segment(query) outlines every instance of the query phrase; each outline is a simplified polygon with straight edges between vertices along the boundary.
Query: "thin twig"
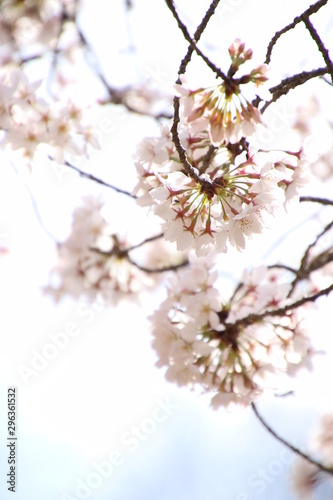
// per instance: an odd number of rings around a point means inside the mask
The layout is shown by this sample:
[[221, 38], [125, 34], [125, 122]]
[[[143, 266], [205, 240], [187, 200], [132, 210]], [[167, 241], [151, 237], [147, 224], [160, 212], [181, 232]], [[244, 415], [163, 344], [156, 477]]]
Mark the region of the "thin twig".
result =
[[[279, 99], [282, 95], [286, 95], [289, 91], [305, 83], [309, 80], [313, 78], [327, 74], [327, 68], [323, 67], [309, 71], [304, 71], [300, 73], [284, 79], [277, 85], [269, 89], [273, 96], [273, 97], [269, 102], [268, 100], [260, 110], [262, 114], [267, 108], [271, 104]], [[255, 105], [258, 103], [258, 98], [252, 103]]]
[[179, 27], [184, 37], [189, 43], [193, 50], [204, 60], [207, 65], [217, 76], [225, 81], [229, 80], [227, 76], [213, 63], [210, 60], [201, 50], [197, 47], [196, 42], [190, 35], [186, 27], [179, 17], [174, 5], [173, 0], [165, 0], [168, 7], [176, 20]]
[[[206, 27], [209, 21], [214, 14], [217, 6], [221, 0], [213, 0], [210, 5], [206, 13], [194, 34], [193, 39], [196, 42], [198, 42]], [[194, 48], [190, 45], [188, 48], [187, 52], [183, 59], [182, 59], [178, 73], [178, 75], [185, 73], [187, 65], [188, 65], [191, 59], [192, 53], [193, 55]], [[177, 83], [180, 83], [180, 80], [177, 80]]]
[[93, 50], [87, 39], [81, 29], [76, 25], [77, 32], [80, 39], [81, 43], [88, 53], [90, 53], [92, 60], [87, 62], [94, 72], [94, 73], [102, 84], [108, 95], [108, 99], [101, 102], [102, 105], [108, 104], [121, 105], [130, 112], [139, 115], [147, 116], [159, 121], [163, 118], [169, 119], [173, 117], [169, 114], [163, 112], [155, 114], [140, 110], [130, 105], [126, 100], [126, 95], [132, 87], [121, 90], [111, 86], [107, 80], [101, 69], [100, 63], [96, 54]]
[[188, 160], [187, 156], [186, 151], [182, 145], [179, 137], [178, 130], [178, 125], [180, 121], [179, 109], [180, 105], [179, 103], [179, 99], [176, 95], [174, 98], [174, 118], [173, 123], [171, 129], [172, 138], [174, 143], [181, 162], [187, 174], [193, 179], [200, 184], [200, 176], [196, 172], [193, 167]]
[[200, 166], [199, 171], [200, 175], [205, 172], [208, 168], [212, 159], [214, 156], [215, 152], [218, 148], [216, 146], [210, 145], [205, 155], [200, 159], [201, 163], [201, 168]]
[[[178, 125], [180, 121], [179, 108], [180, 108], [179, 97], [175, 96], [173, 102], [174, 112], [173, 123], [171, 129], [172, 138], [179, 156], [179, 158], [186, 172], [191, 178], [200, 183], [201, 180], [188, 160], [186, 152], [181, 143], [178, 132]], [[213, 0], [203, 19], [196, 30], [194, 35], [194, 39], [197, 43], [203, 33], [210, 19], [213, 15], [220, 0]], [[194, 50], [194, 46], [190, 45], [185, 56], [182, 60], [178, 72], [178, 78], [176, 83], [181, 83], [179, 75], [184, 74], [189, 63]]]
[[325, 252], [316, 258], [309, 264], [309, 257], [311, 249], [315, 247], [320, 239], [333, 227], [333, 221], [328, 223], [311, 244], [309, 244], [305, 251], [301, 260], [299, 269], [295, 278], [291, 284], [291, 287], [288, 296], [290, 296], [294, 290], [296, 285], [300, 280], [308, 278], [309, 274], [330, 262], [332, 259], [332, 254]]
[[298, 274], [298, 270], [295, 269], [287, 265], [281, 264], [274, 264], [270, 265], [267, 265], [268, 269], [275, 269], [273, 268], [279, 269], [283, 269], [288, 271], [296, 275]]
[[330, 75], [333, 83], [333, 64], [329, 56], [329, 53], [322, 41], [316, 30], [311, 22], [309, 18], [304, 18], [303, 21], [306, 27], [312, 38], [316, 43], [318, 48], [321, 53], [326, 64], [327, 70], [327, 71]]
[[253, 313], [232, 323], [226, 323], [226, 326], [230, 326], [235, 327], [242, 325], [248, 326], [257, 323], [261, 322], [265, 317], [280, 316], [285, 316], [287, 312], [291, 310], [296, 309], [309, 302], [314, 302], [322, 296], [328, 295], [333, 289], [333, 282], [330, 286], [317, 292], [312, 295], [306, 296], [298, 300], [283, 307], [275, 309], [270, 309], [258, 314]]
[[258, 411], [256, 404], [252, 401], [251, 407], [255, 415], [260, 422], [264, 427], [275, 439], [288, 448], [297, 455], [301, 457], [310, 463], [316, 466], [321, 470], [332, 475], [333, 473], [333, 469], [326, 466], [312, 458], [310, 456], [303, 452], [298, 448], [293, 445], [283, 438], [278, 434], [272, 428], [264, 419]]
[[188, 265], [188, 260], [184, 260], [184, 261], [178, 264], [156, 268], [149, 268], [141, 265], [137, 263], [130, 258], [130, 256], [127, 256], [129, 262], [136, 267], [142, 271], [152, 274], [155, 273], [161, 273], [171, 271], [175, 271]]
[[304, 272], [307, 267], [308, 263], [309, 254], [312, 248], [314, 248], [318, 242], [333, 226], [333, 221], [332, 221], [326, 225], [322, 231], [318, 234], [316, 238], [307, 248], [305, 252], [301, 261], [301, 265], [300, 270]]
[[333, 205], [333, 200], [331, 200], [324, 198], [308, 196], [301, 196], [300, 198], [300, 202], [309, 202], [318, 203], [324, 205]]
[[159, 234], [151, 237], [149, 237], [139, 243], [134, 245], [126, 250], [126, 252], [139, 248], [145, 244], [156, 240], [161, 238], [165, 235], [162, 233]]
[[267, 64], [269, 64], [273, 48], [279, 38], [285, 33], [289, 31], [295, 27], [299, 23], [303, 21], [311, 15], [315, 13], [322, 7], [326, 4], [328, 0], [320, 0], [312, 5], [299, 16], [295, 17], [294, 21], [279, 31], [275, 33], [268, 45], [265, 62]]
[[322, 252], [314, 258], [313, 258], [308, 267], [308, 270], [309, 274], [325, 266], [329, 263], [333, 261], [333, 248], [331, 248], [327, 250], [323, 252]]
[[[111, 189], [121, 194], [123, 194], [133, 199], [136, 199], [137, 197], [129, 192], [104, 181], [102, 179], [98, 178], [91, 174], [85, 172], [81, 170], [77, 167], [65, 160], [64, 164], [73, 170], [77, 172], [81, 176], [91, 180], [95, 182]], [[48, 157], [52, 160], [54, 158]]]

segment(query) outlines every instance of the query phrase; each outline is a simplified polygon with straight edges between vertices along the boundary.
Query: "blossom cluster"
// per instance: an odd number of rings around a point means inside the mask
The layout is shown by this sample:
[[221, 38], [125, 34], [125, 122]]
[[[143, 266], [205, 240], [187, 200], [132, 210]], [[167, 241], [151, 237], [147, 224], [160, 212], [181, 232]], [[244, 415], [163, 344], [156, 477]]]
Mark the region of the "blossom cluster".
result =
[[13, 0], [3, 0], [0, 6], [0, 57], [4, 63], [12, 59], [12, 51], [20, 50], [24, 52], [32, 45], [36, 45], [48, 47], [53, 45], [57, 40], [61, 33], [63, 19], [70, 16], [74, 12], [75, 0], [27, 0], [23, 1]]
[[248, 137], [255, 132], [257, 124], [262, 122], [260, 111], [246, 97], [242, 89], [244, 85], [254, 84], [256, 88], [268, 80], [267, 75], [268, 67], [263, 64], [254, 69], [248, 74], [238, 79], [232, 78], [241, 65], [252, 58], [252, 49], [245, 50], [245, 44], [237, 38], [229, 48], [231, 63], [227, 76], [221, 84], [208, 88], [191, 89], [187, 83], [185, 75], [180, 75], [181, 85], [176, 84], [176, 89], [181, 97], [181, 103], [183, 110], [183, 116], [192, 132], [207, 129], [209, 133], [209, 137], [212, 145], [217, 146], [224, 144], [239, 142], [242, 137]]
[[300, 188], [308, 181], [308, 163], [301, 151], [291, 152], [276, 151], [236, 150], [223, 146], [216, 148], [211, 145], [207, 132], [202, 132], [192, 135], [183, 124], [180, 128], [180, 137], [185, 147], [196, 177], [191, 177], [184, 171], [171, 137], [168, 127], [164, 127], [160, 138], [146, 138], [139, 146], [136, 156], [136, 163], [138, 182], [133, 192], [137, 196], [139, 205], [153, 206], [155, 214], [165, 221], [163, 226], [166, 240], [176, 241], [178, 250], [186, 250], [194, 247], [198, 255], [206, 254], [213, 248], [219, 252], [225, 252], [228, 243], [240, 250], [245, 249], [246, 239], [263, 231], [269, 224], [272, 215], [276, 214], [286, 203], [298, 198]]
[[30, 83], [24, 72], [18, 68], [11, 71], [0, 73], [0, 128], [3, 132], [2, 145], [6, 146], [13, 150], [18, 151], [30, 167], [36, 151], [41, 144], [47, 145], [51, 156], [60, 163], [64, 162], [66, 153], [78, 155], [87, 155], [89, 145], [99, 149], [99, 144], [95, 136], [95, 132], [91, 126], [85, 123], [84, 112], [80, 107], [72, 102], [59, 102], [51, 104], [42, 98], [36, 95], [36, 91], [40, 85], [40, 82]]
[[278, 389], [278, 375], [283, 373], [289, 376], [295, 375], [301, 367], [311, 367], [311, 358], [314, 352], [309, 339], [306, 326], [306, 306], [300, 307], [281, 314], [274, 314], [292, 301], [288, 296], [290, 285], [279, 271], [261, 266], [250, 271], [245, 271], [241, 283], [228, 301], [224, 300], [219, 289], [216, 285], [217, 273], [212, 267], [214, 255], [210, 254], [207, 258], [191, 256], [191, 268], [170, 280], [167, 297], [160, 307], [151, 317], [153, 337], [153, 346], [158, 356], [157, 366], [166, 366], [166, 379], [181, 385], [201, 387], [204, 392], [213, 393], [212, 407], [226, 406], [233, 404], [247, 405], [265, 393]]
[[[265, 66], [261, 66], [236, 80], [230, 76], [219, 85], [211, 89], [190, 90], [183, 79], [177, 90], [180, 94], [181, 114], [177, 132], [180, 144], [176, 145], [173, 133], [174, 122], [162, 128], [160, 137], [145, 138], [139, 146], [135, 158], [138, 180], [133, 192], [137, 197], [139, 205], [152, 205], [155, 214], [164, 220], [163, 229], [167, 240], [176, 242], [178, 250], [196, 249], [197, 255], [205, 255], [213, 248], [219, 252], [225, 252], [229, 244], [242, 251], [245, 247], [247, 238], [262, 232], [270, 223], [271, 216], [292, 199], [297, 199], [301, 188], [308, 180], [308, 160], [304, 151], [271, 151], [257, 150], [250, 145], [246, 138], [254, 132], [261, 119], [259, 110], [244, 97], [240, 87], [252, 84], [259, 85], [267, 79]], [[228, 75], [233, 75], [252, 54], [238, 39], [229, 49], [232, 62]], [[181, 149], [186, 157], [185, 164]]]
[[102, 214], [103, 202], [99, 199], [92, 196], [84, 196], [83, 205], [74, 211], [71, 233], [65, 241], [58, 245], [58, 263], [51, 273], [51, 284], [45, 288], [45, 292], [53, 297], [56, 302], [68, 295], [76, 299], [83, 297], [92, 302], [97, 299], [107, 304], [116, 304], [120, 299], [130, 296], [134, 297], [147, 286], [151, 286], [153, 282], [129, 260], [125, 241], [120, 240], [118, 236], [112, 233], [112, 228]]

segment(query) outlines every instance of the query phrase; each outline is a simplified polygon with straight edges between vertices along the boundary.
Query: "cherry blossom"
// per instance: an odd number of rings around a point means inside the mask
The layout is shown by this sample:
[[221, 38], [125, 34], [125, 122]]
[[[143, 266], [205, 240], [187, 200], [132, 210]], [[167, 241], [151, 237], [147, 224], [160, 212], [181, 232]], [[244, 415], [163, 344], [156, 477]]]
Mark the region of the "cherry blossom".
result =
[[[216, 253], [246, 250], [249, 241], [272, 227], [283, 210], [291, 210], [305, 187], [313, 180], [309, 171], [326, 180], [332, 172], [332, 124], [322, 116], [318, 100], [298, 109], [289, 148], [282, 144], [280, 150], [260, 149], [254, 146], [264, 128], [267, 106], [272, 112], [281, 96], [298, 94], [293, 89], [318, 76], [327, 81], [332, 74], [332, 62], [316, 27], [306, 23], [324, 1], [317, 2], [284, 29], [274, 32], [267, 48], [265, 61], [273, 60], [281, 37], [301, 21], [323, 56], [320, 68], [306, 71], [292, 75], [280, 72], [268, 89], [269, 66], [253, 61], [253, 52], [237, 37], [225, 52], [229, 66], [218, 68], [219, 58], [209, 59], [212, 46], [201, 37], [218, 2], [212, 1], [201, 22], [189, 35], [173, 1], [165, 1], [189, 45], [180, 63], [175, 88], [167, 95], [163, 90], [165, 73], [145, 67], [143, 73], [152, 75], [117, 88], [117, 70], [107, 71], [103, 55], [87, 28], [89, 19], [77, 0], [3, 0], [0, 6], [0, 141], [15, 162], [23, 162], [31, 169], [37, 154], [72, 167], [85, 177], [113, 193], [128, 195], [128, 220], [133, 221], [133, 196], [140, 207], [146, 207], [155, 235], [136, 244], [115, 231], [112, 222], [116, 216], [122, 228], [126, 225], [123, 205], [119, 204], [108, 219], [105, 203], [99, 198], [86, 195], [74, 212], [68, 238], [57, 244], [55, 264], [44, 292], [56, 302], [66, 298], [115, 306], [121, 300], [145, 297], [145, 290], [164, 286], [167, 275], [166, 297], [150, 318], [153, 348], [169, 382], [196, 389], [209, 396], [213, 408], [250, 405], [255, 401], [271, 397], [295, 382], [293, 378], [303, 369], [311, 370], [315, 351], [311, 343], [310, 328], [315, 299], [328, 295], [332, 288], [332, 244], [326, 239], [332, 226], [327, 214], [333, 202], [327, 198], [321, 200], [327, 212], [311, 216], [310, 233], [316, 224], [323, 226], [309, 240], [299, 257], [299, 267], [295, 263], [295, 252], [284, 254], [276, 265], [264, 265], [237, 271], [239, 279], [229, 296], [220, 272], [230, 273], [223, 262], [218, 270]], [[107, 160], [113, 169], [114, 185], [96, 176], [69, 164], [71, 157], [89, 156], [91, 148], [99, 148], [96, 132], [89, 122], [72, 84], [83, 94], [82, 79], [89, 87], [88, 104], [96, 100], [96, 111], [113, 114], [114, 106], [121, 106], [122, 114], [158, 124], [159, 132], [142, 140], [134, 154], [137, 182], [132, 192], [119, 188], [120, 170], [127, 167], [124, 150], [130, 143], [131, 127], [126, 126], [127, 140]], [[295, 495], [306, 500], [314, 499], [317, 487], [331, 476], [309, 459], [296, 461], [292, 479]], [[322, 418], [310, 447], [314, 457], [327, 469], [333, 466], [333, 418], [331, 412]], [[196, 63], [206, 64], [213, 72], [212, 80], [193, 84]], [[126, 53], [125, 67], [136, 51], [114, 49], [110, 61]], [[313, 197], [301, 200], [319, 203], [320, 190], [314, 184]], [[126, 1], [124, 12], [135, 9], [134, 2]], [[38, 202], [31, 191], [31, 200], [38, 216]], [[41, 79], [32, 80], [26, 75], [40, 72]], [[0, 256], [5, 256], [9, 249], [0, 245]], [[171, 110], [171, 97], [174, 97], [173, 118]], [[283, 127], [288, 130], [287, 121], [282, 117]], [[260, 248], [255, 257], [265, 252]]]
[[305, 325], [306, 309], [293, 311], [281, 318], [273, 312], [289, 303], [291, 299], [287, 298], [290, 286], [279, 274], [262, 266], [244, 274], [244, 280], [228, 302], [222, 299], [219, 289], [215, 287], [217, 273], [212, 269], [214, 253], [210, 253], [207, 258], [198, 258], [190, 255], [191, 268], [170, 280], [167, 297], [160, 307], [151, 317], [153, 337], [153, 346], [159, 358], [157, 366], [166, 366], [166, 378], [179, 385], [200, 386], [204, 392], [213, 393], [212, 406], [216, 408], [222, 405], [237, 404], [246, 405], [278, 387], [278, 375], [284, 372], [294, 376], [301, 367], [312, 367], [310, 362], [313, 352]]
[[56, 37], [60, 35], [62, 18], [65, 11], [69, 13], [69, 4], [74, 2], [62, 2], [58, 0], [29, 0], [22, 2], [14, 0], [6, 0], [1, 3], [0, 9], [1, 19], [1, 28], [8, 36], [6, 42], [24, 50], [26, 45], [32, 46], [35, 44], [49, 45], [56, 41]]
[[207, 128], [211, 142], [215, 146], [231, 143], [237, 143], [243, 137], [248, 137], [256, 131], [257, 124], [262, 123], [260, 111], [247, 99], [240, 87], [247, 84], [259, 86], [268, 79], [266, 75], [268, 69], [266, 65], [260, 65], [249, 73], [238, 79], [233, 78], [239, 67], [252, 57], [252, 49], [245, 50], [245, 45], [237, 38], [229, 48], [229, 52], [232, 62], [227, 76], [221, 84], [206, 88], [190, 89], [185, 75], [180, 75], [181, 84], [176, 84], [176, 89], [179, 94], [183, 110], [183, 115], [192, 133]]
[[323, 415], [317, 428], [314, 433], [312, 441], [312, 445], [314, 449], [318, 452], [327, 466], [332, 467], [333, 465], [333, 412], [328, 412]]
[[296, 461], [292, 474], [291, 479], [291, 484], [293, 489], [298, 496], [299, 500], [314, 500], [314, 490], [322, 480], [322, 474], [319, 468], [315, 465], [301, 458]]
[[154, 280], [148, 277], [130, 262], [126, 249], [126, 242], [120, 239], [113, 233], [110, 225], [101, 214], [103, 204], [100, 199], [87, 195], [83, 199], [83, 205], [74, 211], [73, 216], [72, 230], [68, 238], [62, 243], [58, 245], [58, 263], [51, 273], [51, 284], [45, 288], [45, 292], [57, 301], [68, 295], [74, 298], [84, 297], [93, 302], [97, 297], [107, 304], [116, 304], [120, 299], [135, 295], [146, 287], [154, 285]]
[[30, 168], [34, 158], [36, 151], [41, 144], [46, 145], [51, 156], [60, 163], [66, 162], [66, 154], [73, 154], [78, 156], [87, 155], [90, 147], [100, 148], [95, 132], [84, 116], [84, 111], [76, 104], [72, 102], [59, 102], [51, 104], [36, 94], [41, 82], [30, 83], [24, 73], [19, 69], [0, 75], [0, 126], [4, 132], [2, 145], [19, 152], [21, 157], [27, 161]]
[[138, 205], [152, 206], [155, 214], [165, 221], [162, 227], [167, 240], [176, 242], [179, 251], [195, 248], [198, 255], [207, 254], [212, 247], [219, 252], [226, 252], [228, 244], [242, 251], [245, 247], [247, 239], [261, 232], [270, 225], [270, 220], [286, 203], [299, 198], [299, 192], [308, 179], [308, 165], [299, 152], [269, 151], [256, 151], [250, 147], [246, 150], [234, 153], [224, 146], [212, 147], [206, 131], [192, 135], [182, 122], [179, 129], [181, 139], [193, 168], [192, 177], [183, 169], [167, 126], [162, 129], [160, 138], [146, 138], [138, 147], [135, 161], [139, 180], [132, 193], [138, 197]]

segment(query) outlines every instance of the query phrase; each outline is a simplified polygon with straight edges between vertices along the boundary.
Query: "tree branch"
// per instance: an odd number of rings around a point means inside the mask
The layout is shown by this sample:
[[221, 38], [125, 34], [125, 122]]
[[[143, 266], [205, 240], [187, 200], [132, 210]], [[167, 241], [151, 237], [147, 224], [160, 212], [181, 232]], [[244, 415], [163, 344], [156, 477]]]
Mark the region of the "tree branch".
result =
[[321, 39], [313, 25], [308, 17], [305, 17], [303, 20], [304, 23], [313, 40], [316, 42], [318, 48], [321, 53], [326, 64], [327, 71], [330, 75], [333, 83], [333, 65], [331, 60], [329, 56], [329, 52], [324, 45]]
[[134, 245], [126, 250], [128, 252], [132, 250], [136, 249], [142, 246], [147, 243], [154, 241], [163, 237], [165, 235], [162, 233], [159, 234], [151, 237], [149, 237], [139, 243], [135, 245]]
[[318, 242], [333, 226], [333, 221], [324, 227], [324, 229], [318, 234], [316, 238], [306, 249], [301, 260], [300, 266], [296, 276], [291, 285], [289, 295], [290, 297], [296, 285], [300, 280], [308, 278], [309, 274], [314, 271], [322, 267], [330, 262], [333, 258], [332, 252], [323, 252], [309, 263], [309, 256], [311, 249], [315, 247]]
[[315, 302], [319, 297], [327, 295], [333, 290], [333, 283], [326, 288], [319, 291], [312, 295], [306, 296], [298, 300], [283, 307], [277, 309], [267, 310], [262, 313], [257, 314], [253, 313], [243, 318], [237, 320], [233, 323], [225, 323], [226, 326], [236, 327], [240, 325], [248, 326], [259, 322], [266, 317], [277, 316], [283, 316], [289, 311], [295, 309], [309, 302]]
[[279, 31], [275, 33], [268, 45], [265, 62], [267, 64], [269, 64], [273, 48], [279, 38], [285, 33], [289, 31], [294, 28], [297, 24], [301, 22], [305, 19], [309, 18], [309, 16], [315, 13], [326, 4], [328, 0], [320, 0], [313, 4], [299, 16], [295, 17], [294, 21]]
[[291, 267], [287, 265], [281, 264], [273, 264], [266, 266], [270, 269], [275, 269], [273, 268], [279, 269], [283, 269], [288, 271], [296, 275], [298, 274], [298, 270]]
[[[173, 102], [174, 112], [173, 123], [171, 129], [172, 138], [179, 156], [179, 158], [187, 174], [197, 182], [202, 184], [208, 181], [203, 182], [194, 170], [193, 166], [190, 163], [187, 158], [186, 152], [181, 143], [178, 132], [178, 125], [180, 121], [179, 108], [180, 108], [179, 97], [175, 96]], [[220, 0], [213, 0], [203, 19], [196, 30], [194, 36], [194, 40], [197, 42], [200, 38], [210, 19], [213, 15]], [[193, 54], [194, 49], [193, 45], [190, 45], [185, 56], [182, 60], [178, 72], [178, 78], [176, 83], [181, 83], [179, 75], [184, 74]], [[178, 17], [171, 0], [171, 11], [175, 11], [177, 17]]]
[[[313, 78], [324, 75], [328, 72], [326, 67], [324, 68], [320, 68], [309, 71], [304, 71], [300, 73], [284, 79], [277, 85], [268, 90], [273, 94], [273, 98], [264, 105], [261, 109], [261, 114], [265, 111], [269, 105], [276, 101], [283, 95], [285, 95], [291, 90]], [[255, 105], [259, 102], [256, 99], [253, 104]]]
[[[209, 21], [214, 14], [217, 6], [221, 0], [213, 0], [210, 5], [204, 17], [195, 32], [193, 38], [194, 42], [198, 42], [206, 27]], [[186, 54], [181, 62], [179, 70], [178, 75], [185, 73], [187, 65], [188, 65], [191, 59], [192, 53], [193, 55], [194, 48], [190, 45]], [[178, 80], [177, 83], [181, 83]]]
[[107, 80], [100, 67], [100, 64], [97, 56], [93, 50], [84, 34], [76, 23], [76, 29], [82, 45], [91, 55], [93, 60], [90, 64], [88, 60], [87, 64], [93, 69], [94, 73], [101, 83], [105, 89], [108, 95], [108, 99], [101, 102], [102, 105], [108, 104], [121, 105], [125, 107], [129, 112], [139, 115], [147, 116], [152, 118], [158, 121], [162, 118], [169, 119], [173, 117], [167, 113], [154, 114], [137, 109], [129, 104], [126, 100], [126, 95], [129, 91], [133, 89], [132, 87], [125, 89], [117, 89], [109, 84]]
[[301, 196], [300, 198], [300, 202], [309, 202], [318, 203], [324, 205], [333, 205], [333, 200], [326, 199], [324, 198], [308, 196]]
[[[73, 170], [77, 172], [81, 176], [91, 180], [95, 182], [111, 189], [121, 194], [123, 194], [131, 198], [136, 199], [137, 197], [129, 192], [127, 191], [112, 185], [106, 182], [101, 179], [94, 176], [93, 175], [80, 170], [80, 169], [67, 161], [66, 160], [64, 164]], [[54, 159], [50, 157], [49, 157], [52, 161]]]
[[[192, 39], [186, 27], [183, 23], [179, 17], [174, 5], [173, 0], [165, 0], [168, 7], [172, 13], [177, 22], [178, 26], [183, 34], [184, 38], [188, 41], [191, 47], [205, 62], [210, 69], [220, 78], [224, 81], [228, 81], [228, 77], [213, 63], [212, 63], [208, 57], [204, 55], [202, 51], [197, 47], [196, 42], [197, 40]], [[201, 29], [201, 34], [204, 29], [205, 28]], [[207, 25], [208, 20], [205, 24]]]
[[252, 401], [251, 407], [255, 415], [260, 422], [264, 427], [274, 438], [293, 452], [304, 459], [308, 462], [316, 466], [321, 470], [332, 475], [333, 475], [333, 469], [328, 467], [317, 461], [313, 459], [308, 455], [303, 452], [298, 448], [293, 445], [276, 433], [268, 423], [264, 419], [260, 414], [257, 409], [256, 405]]
[[148, 268], [137, 263], [130, 258], [130, 256], [127, 256], [130, 263], [142, 271], [152, 274], [157, 273], [161, 273], [165, 272], [178, 270], [180, 268], [184, 267], [188, 265], [188, 260], [183, 261], [179, 264], [172, 265], [159, 268]]

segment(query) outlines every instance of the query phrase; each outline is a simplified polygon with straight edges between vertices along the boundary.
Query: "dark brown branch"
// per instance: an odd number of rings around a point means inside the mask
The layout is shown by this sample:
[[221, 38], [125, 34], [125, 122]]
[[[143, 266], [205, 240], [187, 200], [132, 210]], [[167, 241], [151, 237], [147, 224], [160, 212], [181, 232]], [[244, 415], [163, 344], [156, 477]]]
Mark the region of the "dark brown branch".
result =
[[333, 221], [329, 223], [324, 227], [324, 228], [317, 236], [315, 240], [308, 246], [301, 261], [301, 265], [300, 270], [304, 271], [307, 267], [309, 254], [312, 248], [314, 248], [318, 242], [333, 226]]
[[315, 247], [320, 239], [333, 227], [333, 221], [324, 227], [324, 229], [320, 232], [312, 243], [308, 245], [302, 257], [299, 269], [295, 278], [291, 284], [291, 288], [289, 294], [290, 297], [296, 285], [301, 279], [307, 279], [310, 273], [322, 267], [330, 262], [333, 258], [333, 254], [326, 251], [321, 254], [313, 259], [311, 263], [309, 263], [309, 257], [311, 249]]
[[171, 271], [175, 271], [188, 265], [189, 263], [187, 259], [180, 263], [162, 267], [151, 268], [141, 265], [133, 260], [129, 253], [130, 251], [138, 248], [143, 245], [147, 243], [163, 237], [163, 234], [161, 234], [147, 239], [138, 244], [126, 249], [123, 249], [118, 246], [114, 248], [110, 251], [104, 251], [98, 248], [90, 248], [90, 250], [98, 254], [108, 257], [117, 256], [126, 259], [131, 264], [137, 268], [142, 271], [150, 274], [166, 272]]
[[[196, 42], [198, 42], [206, 27], [209, 21], [214, 14], [216, 8], [221, 0], [213, 0], [210, 5], [205, 15], [200, 24], [196, 30], [192, 39]], [[187, 65], [188, 65], [191, 59], [194, 49], [192, 46], [189, 46], [188, 50], [181, 63], [179, 68], [178, 75], [185, 73]], [[179, 79], [176, 83], [180, 83]]]
[[184, 38], [188, 41], [191, 47], [204, 61], [211, 70], [215, 73], [217, 77], [221, 78], [224, 81], [228, 81], [228, 77], [213, 63], [212, 63], [208, 57], [204, 55], [202, 51], [197, 47], [196, 42], [190, 35], [186, 27], [183, 23], [179, 17], [174, 5], [173, 0], [165, 0], [168, 7], [172, 13], [177, 22], [178, 26], [183, 34]]
[[165, 235], [162, 233], [159, 234], [151, 237], [146, 238], [146, 239], [139, 243], [134, 245], [126, 250], [128, 252], [132, 250], [136, 249], [142, 246], [147, 243], [154, 241], [163, 237]]
[[[201, 179], [196, 173], [187, 158], [186, 152], [181, 143], [178, 133], [178, 125], [180, 121], [179, 108], [180, 106], [179, 101], [179, 97], [175, 96], [173, 101], [174, 111], [174, 116], [171, 130], [172, 138], [179, 156], [179, 158], [187, 174], [197, 182], [201, 183]], [[214, 13], [219, 1], [213, 0], [210, 6], [200, 24], [196, 30], [194, 36], [194, 40], [197, 42], [200, 38], [210, 19]], [[190, 45], [185, 56], [182, 60], [178, 72], [178, 78], [176, 83], [181, 83], [179, 75], [184, 74], [189, 63], [194, 50], [193, 45]]]
[[139, 264], [134, 261], [128, 256], [128, 261], [133, 265], [142, 271], [152, 274], [157, 273], [161, 273], [171, 271], [175, 271], [188, 265], [188, 261], [186, 260], [178, 264], [156, 268], [148, 268]]
[[308, 196], [301, 196], [300, 198], [300, 202], [309, 202], [318, 203], [324, 205], [333, 205], [333, 200], [326, 199], [324, 198]]
[[309, 18], [309, 16], [315, 13], [326, 4], [328, 0], [320, 0], [312, 5], [299, 16], [295, 17], [294, 21], [279, 31], [275, 33], [268, 45], [265, 62], [267, 64], [269, 64], [273, 48], [279, 38], [285, 33], [289, 31], [295, 27], [299, 23]]
[[117, 89], [109, 84], [100, 67], [100, 64], [98, 58], [81, 29], [76, 25], [77, 32], [82, 45], [88, 53], [90, 53], [93, 61], [87, 62], [92, 68], [96, 76], [104, 88], [108, 96], [108, 98], [99, 103], [103, 105], [108, 104], [121, 105], [130, 112], [136, 114], [150, 117], [158, 121], [164, 118], [169, 119], [173, 117], [170, 114], [166, 113], [153, 114], [145, 111], [142, 111], [132, 106], [127, 102], [126, 97], [127, 93], [134, 88], [132, 87], [125, 89]]
[[312, 260], [308, 266], [307, 270], [309, 274], [319, 269], [320, 269], [329, 263], [333, 261], [333, 248], [331, 248], [327, 250], [323, 252], [322, 252], [314, 258]]
[[158, 121], [164, 118], [167, 119], [172, 119], [172, 113], [163, 112], [156, 114], [150, 113], [146, 111], [142, 111], [132, 106], [127, 102], [126, 97], [129, 91], [135, 90], [135, 87], [131, 87], [120, 89], [111, 86], [106, 80], [104, 76], [100, 73], [96, 73], [108, 94], [107, 98], [99, 102], [100, 106], [101, 105], [111, 104], [124, 106], [126, 110], [137, 115], [150, 117]]
[[200, 184], [200, 177], [195, 171], [193, 167], [188, 160], [186, 152], [181, 143], [178, 133], [178, 125], [180, 121], [179, 110], [180, 105], [178, 97], [174, 97], [174, 118], [173, 123], [171, 129], [172, 138], [174, 143], [181, 162], [187, 174], [193, 179]]
[[[311, 79], [320, 76], [327, 74], [327, 68], [319, 68], [309, 71], [304, 71], [300, 73], [284, 79], [277, 85], [269, 89], [273, 96], [271, 100], [265, 103], [265, 104], [261, 109], [262, 114], [266, 110], [268, 106], [279, 99], [282, 95], [286, 95], [290, 90], [294, 89], [298, 86], [302, 85]], [[256, 99], [253, 104], [255, 105], [259, 102]]]
[[296, 275], [298, 274], [298, 270], [295, 269], [287, 265], [281, 264], [275, 264], [267, 266], [269, 267], [267, 268], [271, 269], [283, 269], [288, 271]]
[[283, 438], [278, 434], [272, 428], [264, 419], [258, 411], [256, 404], [252, 402], [251, 407], [255, 415], [260, 422], [263, 426], [269, 433], [272, 436], [278, 441], [289, 449], [297, 455], [301, 457], [310, 463], [316, 466], [321, 470], [329, 474], [333, 475], [333, 469], [326, 466], [310, 457], [310, 456], [303, 452], [298, 448], [293, 445]]
[[312, 295], [304, 297], [292, 303], [285, 306], [285, 307], [270, 311], [265, 311], [267, 312], [257, 315], [262, 317], [268, 316], [284, 316], [286, 312], [297, 308], [303, 305], [308, 302], [314, 302], [322, 296], [328, 295], [333, 289], [333, 284], [332, 284], [326, 288], [319, 291]]
[[251, 314], [232, 323], [226, 323], [226, 326], [236, 326], [241, 325], [248, 326], [260, 322], [266, 317], [279, 316], [285, 316], [287, 312], [291, 310], [296, 309], [300, 307], [308, 302], [315, 302], [319, 297], [327, 295], [333, 290], [333, 284], [332, 284], [326, 288], [319, 291], [312, 295], [307, 296], [300, 299], [283, 307], [276, 309], [271, 309], [267, 310], [262, 313], [254, 314], [256, 313]]
[[214, 156], [215, 152], [218, 148], [216, 146], [210, 145], [205, 155], [200, 159], [201, 163], [201, 168], [200, 166], [199, 173], [201, 174], [205, 172], [208, 168], [210, 164], [210, 162]]
[[[67, 161], [64, 164], [73, 170], [77, 172], [81, 176], [91, 180], [95, 182], [111, 189], [121, 194], [123, 194], [131, 198], [136, 199], [136, 196], [127, 191], [112, 185], [93, 175], [85, 172], [81, 170], [77, 167]], [[52, 161], [54, 159], [50, 157], [49, 157]]]
[[309, 18], [304, 18], [303, 21], [306, 27], [312, 38], [316, 43], [318, 48], [321, 53], [326, 64], [327, 70], [331, 77], [332, 82], [333, 84], [333, 64], [329, 56], [329, 52], [324, 45], [321, 39]]

